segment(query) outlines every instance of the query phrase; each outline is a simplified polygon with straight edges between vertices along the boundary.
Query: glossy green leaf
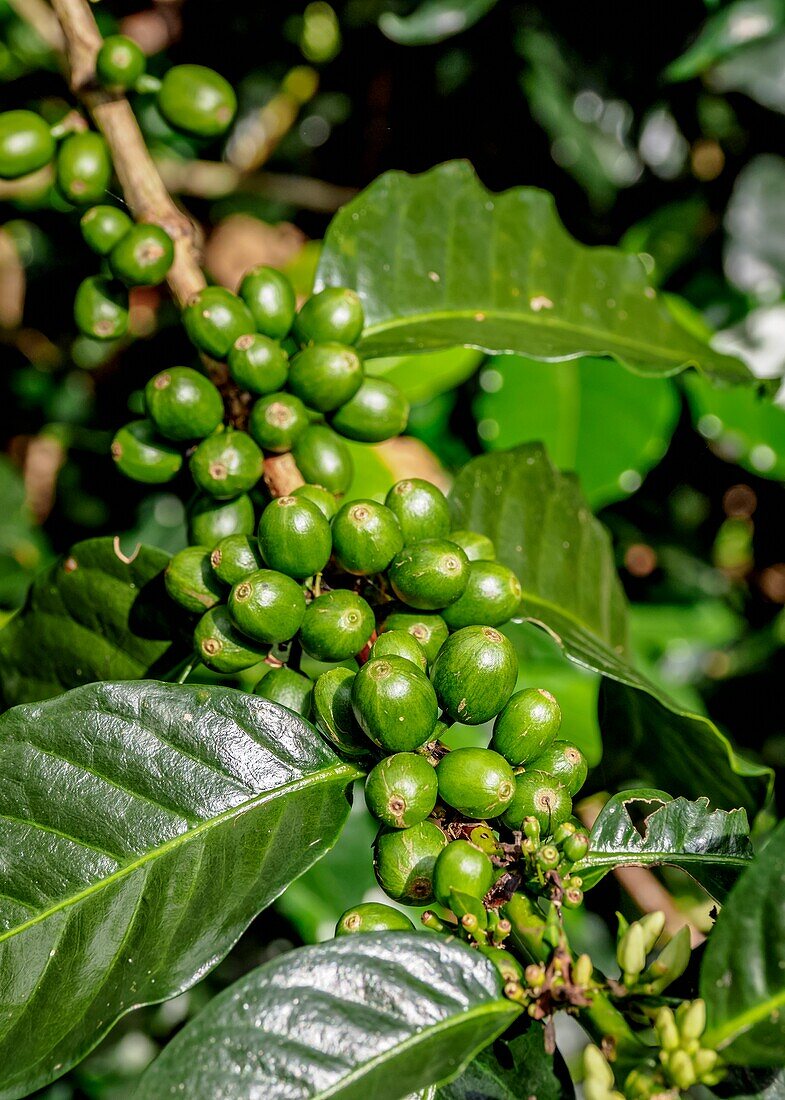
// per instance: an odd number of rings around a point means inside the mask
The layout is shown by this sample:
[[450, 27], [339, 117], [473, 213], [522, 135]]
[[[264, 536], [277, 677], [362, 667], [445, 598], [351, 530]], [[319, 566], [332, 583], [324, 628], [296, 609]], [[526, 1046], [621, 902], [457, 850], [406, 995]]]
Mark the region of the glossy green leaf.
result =
[[716, 1047], [728, 1061], [741, 1065], [781, 1067], [785, 1061], [785, 907], [783, 903], [783, 883], [785, 879], [785, 823], [781, 823], [769, 838], [765, 847], [735, 886], [722, 909], [710, 938], [701, 966], [700, 987], [707, 1006], [708, 1022], [705, 1043]]
[[742, 806], [753, 812], [765, 798], [771, 784], [771, 771], [740, 759], [710, 719], [688, 712], [633, 668], [627, 649], [626, 602], [617, 576], [607, 533], [592, 515], [573, 477], [558, 473], [539, 444], [531, 444], [506, 452], [473, 459], [460, 473], [453, 487], [452, 504], [455, 525], [481, 531], [493, 538], [499, 559], [515, 571], [524, 587], [520, 616], [546, 629], [571, 660], [603, 675], [602, 729], [608, 765], [634, 749], [637, 764], [659, 786], [695, 799], [707, 795], [714, 805], [729, 809]]
[[550, 362], [587, 355], [608, 355], [641, 374], [663, 377], [692, 365], [714, 379], [744, 382], [750, 375], [736, 359], [718, 354], [680, 327], [646, 278], [639, 259], [610, 248], [587, 248], [574, 240], [559, 221], [551, 195], [534, 188], [519, 188], [495, 195], [485, 189], [466, 162], [448, 162], [418, 176], [388, 171], [338, 213], [327, 231], [316, 284], [354, 286], [363, 299], [367, 319], [361, 346], [368, 357], [439, 349], [461, 344], [493, 353], [514, 352]]
[[461, 1076], [436, 1090], [436, 1100], [520, 1100], [525, 1097], [535, 1097], [539, 1100], [556, 1100], [573, 1094], [567, 1074], [561, 1081], [554, 1071], [554, 1056], [545, 1051], [544, 1043], [545, 1029], [535, 1024], [522, 1034], [509, 1041], [502, 1039], [479, 1054], [467, 1067]]
[[468, 29], [476, 23], [496, 5], [497, 0], [425, 0], [408, 16], [400, 16], [393, 12], [385, 12], [379, 18], [379, 27], [386, 37], [401, 45], [426, 45], [442, 41]]
[[[747, 815], [743, 809], [728, 811], [709, 809], [708, 798], [691, 801], [681, 798], [672, 799], [658, 790], [626, 790], [610, 798], [599, 814], [591, 830], [589, 855], [575, 867], [587, 886], [594, 885], [610, 870], [618, 866], [676, 866], [687, 872], [721, 903], [737, 878], [750, 863], [752, 852]], [[630, 814], [633, 807], [646, 815], [637, 827]]]
[[193, 1100], [245, 1100], [252, 1096], [273, 1096], [278, 1100], [315, 1100], [319, 1098], [394, 1100], [454, 1076], [520, 1014], [519, 1006], [503, 998], [499, 974], [483, 956], [454, 940], [423, 934], [385, 932], [366, 936], [349, 936], [289, 953], [246, 975], [218, 997], [174, 1039], [143, 1077], [136, 1100], [159, 1100], [168, 1095], [184, 1095]]
[[227, 688], [141, 682], [88, 685], [49, 701], [17, 707], [0, 718], [0, 1098], [11, 1100], [44, 1085], [85, 1055], [120, 1016], [135, 1006], [167, 999], [188, 987], [221, 959], [253, 917], [333, 844], [348, 814], [346, 790], [358, 771], [336, 759], [313, 728], [290, 712], [257, 697]]
[[453, 389], [472, 376], [482, 361], [483, 355], [473, 348], [456, 347], [424, 355], [398, 356], [365, 361], [366, 374], [386, 377], [400, 387], [413, 404], [427, 401]]
[[694, 376], [688, 380], [687, 394], [694, 423], [700, 432], [711, 441], [713, 449], [722, 457], [737, 464], [755, 475], [778, 481], [785, 480], [785, 409], [765, 395], [759, 395], [750, 390], [737, 387], [722, 389], [706, 385], [702, 379]]
[[695, 77], [719, 61], [735, 53], [748, 50], [753, 43], [760, 43], [781, 32], [785, 26], [785, 3], [781, 0], [736, 0], [708, 18], [696, 39], [688, 49], [667, 68], [665, 75], [670, 81], [682, 81]]
[[22, 602], [31, 578], [52, 555], [45, 536], [33, 518], [28, 505], [21, 471], [3, 454], [0, 458], [0, 499], [4, 503], [0, 520], [0, 608], [14, 608]]
[[170, 555], [150, 547], [141, 547], [129, 561], [111, 538], [96, 538], [77, 543], [66, 557], [53, 563], [34, 580], [24, 606], [0, 633], [0, 686], [7, 706], [51, 697], [69, 688], [100, 680], [138, 679], [146, 675], [160, 673], [176, 664], [179, 654], [172, 640], [175, 632], [172, 605], [163, 587], [163, 572]]
[[[594, 509], [630, 495], [640, 485], [644, 475], [663, 457], [679, 416], [680, 403], [672, 382], [668, 379], [650, 380], [619, 370], [611, 361], [590, 358], [556, 364], [544, 364], [514, 356], [489, 359], [480, 376], [480, 393], [474, 404], [479, 433], [486, 449], [496, 451], [534, 440], [542, 441], [556, 466], [577, 473], [585, 496]], [[608, 422], [614, 425], [613, 432], [608, 432]]]

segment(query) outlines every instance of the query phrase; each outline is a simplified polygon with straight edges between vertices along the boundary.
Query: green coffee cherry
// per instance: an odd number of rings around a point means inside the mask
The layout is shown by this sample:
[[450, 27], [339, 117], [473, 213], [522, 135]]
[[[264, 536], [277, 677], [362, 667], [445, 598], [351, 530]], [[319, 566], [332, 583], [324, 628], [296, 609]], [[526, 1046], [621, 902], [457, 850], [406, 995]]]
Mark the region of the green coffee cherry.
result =
[[288, 359], [280, 344], [266, 336], [255, 333], [248, 333], [237, 337], [228, 354], [228, 366], [233, 379], [242, 388], [254, 394], [268, 394], [280, 390], [286, 382], [288, 371]]
[[319, 508], [309, 500], [292, 496], [285, 496], [272, 501], [263, 511], [258, 528], [258, 541], [263, 558], [270, 567], [290, 576], [304, 578], [320, 573], [328, 562], [331, 552], [331, 538], [330, 527]]
[[281, 271], [265, 266], [259, 266], [252, 269], [244, 276], [238, 292], [250, 311], [254, 319], [256, 331], [276, 340], [285, 337], [291, 328], [296, 309], [295, 293], [290, 281]]
[[211, 568], [209, 551], [203, 546], [189, 546], [173, 556], [167, 565], [164, 575], [165, 586], [168, 594], [173, 600], [188, 611], [201, 614], [220, 603], [222, 598], [222, 588]]
[[414, 931], [414, 926], [406, 915], [391, 907], [381, 903], [368, 902], [356, 905], [345, 911], [336, 924], [335, 933], [336, 937], [360, 933], [368, 933], [386, 931]]
[[413, 635], [404, 630], [396, 630], [383, 633], [377, 637], [370, 649], [369, 659], [388, 656], [395, 656], [403, 658], [411, 662], [423, 672], [427, 672], [427, 658], [424, 649]]
[[469, 563], [460, 548], [443, 539], [425, 539], [419, 542], [410, 543], [393, 559], [388, 568], [388, 577], [393, 590], [398, 598], [412, 607], [424, 610], [434, 610], [441, 609], [454, 602], [461, 596], [467, 587], [469, 575]]
[[433, 811], [437, 796], [437, 780], [435, 772], [430, 763], [423, 757], [411, 752], [399, 752], [385, 758], [369, 772], [365, 786], [365, 798], [368, 809], [382, 823], [392, 828], [407, 828], [425, 819]]
[[567, 790], [559, 781], [544, 773], [536, 771], [528, 771], [516, 777], [513, 799], [507, 809], [501, 816], [502, 821], [510, 830], [520, 830], [526, 817], [536, 818], [542, 837], [550, 836], [562, 822], [568, 820], [572, 811], [572, 802]]
[[356, 343], [362, 332], [364, 321], [363, 307], [358, 295], [352, 289], [328, 287], [310, 297], [302, 306], [294, 321], [294, 335], [301, 344], [336, 342], [350, 345]]
[[468, 584], [462, 596], [443, 611], [443, 618], [452, 631], [466, 626], [475, 625], [500, 626], [508, 621], [519, 607], [522, 591], [520, 583], [514, 572], [498, 562], [469, 562]]
[[220, 581], [231, 586], [263, 567], [263, 562], [256, 538], [243, 534], [232, 534], [220, 540], [212, 551], [210, 561], [213, 570]]
[[308, 429], [309, 419], [307, 411], [297, 396], [283, 392], [278, 392], [262, 397], [253, 405], [249, 419], [248, 430], [257, 443], [265, 450], [275, 453], [284, 453], [290, 451], [298, 438]]
[[356, 719], [366, 734], [375, 744], [389, 752], [407, 752], [418, 748], [430, 738], [438, 716], [436, 696], [428, 679], [414, 664], [400, 657], [385, 657], [368, 661], [358, 672], [352, 688], [352, 701]]
[[253, 666], [263, 659], [267, 651], [266, 647], [261, 648], [238, 630], [234, 624], [225, 605], [219, 605], [206, 612], [197, 625], [194, 634], [194, 641], [196, 650], [204, 664], [213, 671], [225, 674], [230, 674], [242, 671]]
[[112, 169], [111, 161], [105, 139], [99, 134], [91, 130], [69, 135], [59, 147], [56, 166], [56, 181], [62, 195], [75, 205], [95, 204], [103, 197], [109, 185]]
[[77, 326], [83, 334], [99, 340], [117, 340], [127, 332], [129, 316], [128, 293], [122, 285], [102, 276], [90, 276], [83, 280], [77, 290], [74, 301], [74, 318]]
[[515, 778], [511, 767], [501, 756], [489, 749], [474, 747], [454, 749], [442, 758], [436, 768], [440, 800], [458, 811], [466, 817], [482, 820], [499, 816], [511, 802], [515, 791]]
[[255, 695], [284, 706], [308, 719], [311, 711], [314, 683], [308, 677], [286, 667], [272, 669], [259, 681], [254, 690]]
[[451, 718], [464, 724], [477, 725], [489, 720], [505, 706], [515, 686], [518, 670], [518, 661], [513, 644], [503, 635], [491, 627], [471, 626], [459, 630], [444, 643], [431, 669], [431, 678], [441, 707]]
[[55, 154], [55, 142], [50, 132], [50, 128], [41, 116], [29, 110], [13, 110], [0, 113], [0, 179], [14, 179], [27, 175], [40, 169], [51, 162]]
[[96, 77], [103, 86], [113, 90], [122, 91], [133, 87], [145, 71], [146, 61], [143, 51], [134, 40], [126, 36], [118, 34], [106, 37], [99, 51], [96, 60]]
[[148, 420], [137, 420], [127, 424], [116, 433], [111, 446], [112, 457], [121, 473], [134, 480], [147, 484], [163, 484], [173, 479], [182, 467], [182, 455], [172, 445], [156, 436], [153, 424]]
[[338, 502], [334, 494], [320, 485], [305, 484], [292, 491], [291, 495], [308, 499], [318, 506], [327, 520], [331, 521], [338, 511]]
[[332, 536], [336, 563], [347, 572], [357, 575], [373, 574], [384, 570], [403, 547], [403, 537], [397, 520], [393, 513], [383, 505], [369, 499], [361, 499], [348, 502], [340, 508], [332, 522]]
[[229, 429], [207, 437], [199, 444], [189, 460], [189, 468], [194, 481], [199, 489], [218, 499], [229, 499], [253, 488], [262, 476], [264, 462], [262, 452], [246, 432]]
[[348, 401], [359, 390], [363, 377], [362, 362], [354, 349], [346, 345], [335, 343], [323, 343], [307, 347], [293, 358], [290, 365], [288, 381], [289, 388], [308, 406], [322, 412], [329, 412]]
[[93, 251], [103, 256], [107, 256], [133, 226], [133, 221], [122, 209], [107, 205], [96, 205], [87, 210], [81, 219], [80, 226], [84, 240]]
[[512, 954], [503, 948], [488, 944], [482, 944], [478, 950], [490, 960], [498, 971], [504, 983], [517, 982], [523, 985], [524, 977], [524, 971], [522, 966]]
[[437, 900], [447, 908], [451, 909], [451, 891], [455, 890], [481, 900], [491, 887], [494, 875], [492, 863], [487, 855], [466, 840], [458, 839], [448, 844], [440, 853], [434, 866], [433, 875], [433, 892]]
[[588, 853], [590, 844], [588, 836], [583, 833], [575, 833], [564, 841], [563, 848], [564, 854], [571, 863], [576, 863], [584, 859]]
[[461, 547], [470, 561], [494, 561], [496, 557], [495, 547], [491, 539], [481, 533], [465, 529], [453, 530], [449, 535], [449, 539]]
[[403, 830], [382, 828], [377, 836], [374, 848], [374, 869], [379, 885], [391, 899], [407, 904], [426, 905], [434, 900], [432, 885], [434, 867], [437, 857], [447, 843], [447, 838], [439, 827], [426, 819], [409, 828]]
[[397, 482], [389, 491], [384, 503], [398, 518], [406, 544], [426, 539], [446, 538], [450, 529], [450, 512], [446, 497], [436, 486], [422, 479], [408, 479]]
[[159, 225], [139, 223], [131, 227], [116, 244], [109, 255], [109, 264], [115, 276], [130, 286], [153, 286], [163, 282], [172, 264], [174, 257], [174, 245], [168, 234]]
[[429, 664], [434, 661], [441, 647], [450, 634], [442, 617], [434, 614], [423, 614], [406, 610], [397, 610], [401, 605], [392, 604], [392, 609], [386, 616], [381, 627], [382, 632], [397, 630], [404, 630], [411, 634], [419, 643], [423, 647]]
[[561, 710], [558, 703], [551, 693], [543, 689], [528, 688], [513, 695], [495, 721], [491, 746], [500, 753], [514, 766], [527, 764], [546, 752], [553, 744], [561, 724]]
[[353, 476], [353, 464], [350, 452], [344, 441], [327, 426], [316, 424], [306, 429], [295, 441], [292, 448], [296, 463], [306, 481], [322, 485], [333, 493], [342, 494], [348, 490]]
[[555, 776], [566, 786], [572, 797], [579, 791], [585, 782], [588, 772], [588, 767], [585, 757], [579, 748], [570, 742], [558, 740], [554, 742], [547, 750], [532, 760], [529, 766], [534, 769], [546, 772]]
[[157, 99], [159, 110], [169, 124], [175, 128], [198, 137], [210, 138], [223, 134], [232, 122], [237, 109], [236, 96], [230, 84], [212, 69], [192, 64], [173, 66], [164, 75]]
[[353, 440], [370, 443], [378, 443], [402, 434], [407, 426], [410, 409], [409, 402], [398, 386], [386, 379], [378, 378], [366, 378], [354, 394], [336, 410], [331, 419], [332, 426], [343, 435]]
[[194, 345], [200, 350], [218, 359], [226, 358], [236, 341], [242, 336], [253, 332], [255, 327], [252, 316], [242, 300], [226, 288], [219, 286], [207, 286], [194, 295], [182, 312], [182, 321], [188, 335]]
[[145, 386], [145, 401], [149, 415], [159, 432], [167, 438], [180, 441], [202, 438], [211, 434], [223, 420], [224, 408], [220, 393], [211, 381], [194, 369], [186, 367], [173, 367], [156, 374]]
[[369, 752], [370, 744], [355, 719], [351, 701], [351, 689], [356, 673], [344, 667], [337, 667], [322, 673], [316, 681], [313, 698], [315, 721], [318, 729], [342, 754], [352, 757], [366, 756]]
[[233, 586], [229, 599], [229, 611], [234, 622], [243, 633], [256, 641], [271, 644], [284, 642], [292, 639], [299, 629], [305, 613], [305, 600], [301, 587], [290, 577], [271, 569], [261, 569], [247, 576]]
[[245, 535], [251, 534], [255, 526], [255, 517], [253, 503], [245, 493], [229, 501], [218, 501], [206, 495], [200, 495], [192, 503], [189, 510], [189, 541], [193, 544], [203, 545], [212, 550], [218, 542], [230, 535], [240, 534]]
[[308, 605], [300, 633], [300, 640], [306, 652], [317, 660], [328, 661], [342, 661], [359, 653], [365, 646], [373, 633], [374, 625], [373, 614], [368, 604], [358, 594], [342, 589], [336, 589], [319, 596]]

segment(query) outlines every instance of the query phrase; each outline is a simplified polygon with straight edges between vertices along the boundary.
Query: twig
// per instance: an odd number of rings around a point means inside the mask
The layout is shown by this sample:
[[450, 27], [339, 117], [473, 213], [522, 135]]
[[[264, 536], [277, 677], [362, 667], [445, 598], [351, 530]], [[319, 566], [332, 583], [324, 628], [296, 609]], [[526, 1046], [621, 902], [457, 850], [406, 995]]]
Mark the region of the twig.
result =
[[[65, 38], [71, 89], [86, 106], [106, 141], [128, 206], [136, 219], [161, 226], [174, 239], [175, 257], [166, 280], [175, 300], [181, 309], [207, 284], [200, 264], [198, 234], [192, 220], [177, 207], [164, 184], [147, 147], [130, 104], [124, 96], [108, 93], [95, 87], [95, 62], [103, 40], [87, 0], [51, 0]], [[294, 462], [283, 464], [278, 456], [265, 462], [265, 479], [273, 494], [285, 494], [302, 482]]]
[[19, 19], [28, 24], [33, 28], [41, 40], [45, 43], [57, 54], [61, 54], [65, 48], [65, 42], [61, 27], [55, 14], [45, 0], [7, 0], [9, 6]]
[[337, 185], [323, 180], [285, 173], [261, 172], [249, 175], [228, 163], [204, 160], [183, 161], [164, 156], [155, 162], [168, 188], [174, 193], [204, 198], [218, 198], [235, 191], [260, 195], [266, 198], [321, 213], [332, 213], [356, 195], [356, 188]]

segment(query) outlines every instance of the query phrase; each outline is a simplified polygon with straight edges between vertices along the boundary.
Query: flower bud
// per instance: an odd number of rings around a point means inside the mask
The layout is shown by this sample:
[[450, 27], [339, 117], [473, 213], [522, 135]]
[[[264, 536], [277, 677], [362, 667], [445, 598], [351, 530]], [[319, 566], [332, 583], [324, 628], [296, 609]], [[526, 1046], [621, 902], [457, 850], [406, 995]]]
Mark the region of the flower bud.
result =
[[681, 928], [660, 953], [658, 957], [645, 972], [642, 980], [647, 984], [649, 993], [660, 993], [686, 970], [689, 963], [691, 951], [691, 941], [689, 928], [685, 925]]
[[677, 1050], [672, 1055], [668, 1064], [668, 1074], [675, 1085], [682, 1090], [690, 1089], [696, 1082], [696, 1074], [690, 1056], [683, 1051]]
[[686, 1002], [677, 1009], [677, 1023], [682, 1037], [686, 1040], [698, 1040], [702, 1035], [706, 1026], [706, 1009], [705, 1002], [701, 999], [697, 999], [691, 1002]]
[[699, 1079], [701, 1081], [705, 1074], [710, 1074], [716, 1067], [719, 1057], [716, 1051], [707, 1049], [700, 1049], [694, 1055], [692, 1060]]
[[617, 960], [622, 971], [624, 984], [629, 987], [634, 985], [646, 964], [646, 947], [644, 931], [639, 922], [633, 922], [621, 938], [617, 946]]
[[593, 1081], [604, 1086], [607, 1091], [614, 1085], [614, 1074], [610, 1065], [600, 1049], [590, 1043], [583, 1051], [584, 1089], [589, 1081]]
[[588, 985], [591, 980], [593, 972], [593, 964], [589, 954], [581, 954], [575, 961], [572, 968], [572, 979], [575, 984], [582, 987]]
[[659, 1010], [655, 1019], [655, 1028], [660, 1046], [665, 1051], [674, 1051], [680, 1047], [681, 1039], [673, 1012], [669, 1007], [665, 1006]]
[[583, 1083], [583, 1091], [585, 1100], [609, 1100], [611, 1093], [607, 1086], [601, 1081], [591, 1078], [586, 1078]]
[[643, 916], [639, 922], [644, 931], [647, 952], [651, 951], [662, 933], [665, 925], [665, 914], [661, 911], [654, 911]]

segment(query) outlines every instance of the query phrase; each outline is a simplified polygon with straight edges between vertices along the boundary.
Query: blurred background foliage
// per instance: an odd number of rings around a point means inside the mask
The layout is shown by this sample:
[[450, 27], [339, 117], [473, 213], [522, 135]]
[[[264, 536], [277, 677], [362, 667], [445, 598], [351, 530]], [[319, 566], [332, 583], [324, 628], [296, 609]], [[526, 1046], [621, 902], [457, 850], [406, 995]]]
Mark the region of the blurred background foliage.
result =
[[[180, 61], [210, 64], [237, 86], [241, 112], [222, 149], [174, 135], [146, 97], [134, 105], [165, 180], [203, 229], [208, 276], [231, 286], [256, 261], [285, 267], [303, 293], [309, 289], [324, 229], [336, 208], [387, 168], [422, 171], [441, 160], [465, 156], [493, 190], [526, 183], [551, 190], [567, 228], [585, 243], [614, 244], [640, 256], [653, 281], [677, 295], [681, 318], [744, 358], [760, 378], [778, 378], [785, 369], [785, 157], [785, 0], [665, 0], [656, 6], [600, 0], [580, 6], [486, 0], [360, 0], [218, 5], [164, 0], [146, 6], [119, 0], [94, 5], [105, 34], [120, 29], [144, 45], [152, 73]], [[620, 574], [630, 599], [633, 646], [640, 668], [687, 705], [710, 715], [747, 753], [777, 768], [785, 766], [785, 726], [779, 686], [785, 667], [785, 407], [747, 391], [715, 390], [695, 375], [653, 382], [598, 359], [548, 364], [457, 349], [426, 357], [378, 360], [368, 369], [394, 377], [413, 401], [409, 441], [357, 450], [353, 495], [382, 495], [391, 479], [417, 473], [448, 485], [451, 473], [473, 454], [542, 439], [559, 467], [577, 472], [589, 502], [612, 533]], [[176, 491], [148, 492], [116, 475], [106, 454], [115, 427], [140, 407], [140, 389], [153, 370], [191, 357], [166, 295], [142, 287], [132, 293], [132, 336], [110, 346], [75, 336], [71, 316], [73, 289], [92, 267], [73, 210], [55, 193], [45, 172], [20, 185], [0, 184], [0, 617], [20, 606], [31, 576], [80, 537], [122, 532], [124, 546], [144, 541], [174, 551], [184, 544], [184, 503]], [[160, 1044], [217, 989], [288, 945], [325, 939], [348, 903], [377, 896], [369, 858], [374, 827], [359, 804], [338, 847], [256, 921], [228, 960], [195, 989], [171, 1002], [130, 1015], [79, 1069], [45, 1091], [49, 1099], [125, 1097]], [[17, 13], [31, 11], [29, 0], [0, 0], [0, 88], [4, 107], [35, 105], [54, 121], [70, 107], [52, 50]], [[522, 684], [547, 686], [563, 703], [565, 733], [588, 753], [600, 791], [603, 771], [596, 677], [565, 663], [550, 641], [531, 627], [515, 626]], [[631, 900], [611, 877], [591, 894], [572, 934], [601, 960], [611, 941], [597, 912], [636, 911]], [[683, 878], [670, 872], [664, 881], [675, 903], [700, 928], [707, 925], [707, 908]], [[479, 736], [459, 726], [450, 733], [455, 745]], [[251, 688], [260, 668], [239, 681]]]

